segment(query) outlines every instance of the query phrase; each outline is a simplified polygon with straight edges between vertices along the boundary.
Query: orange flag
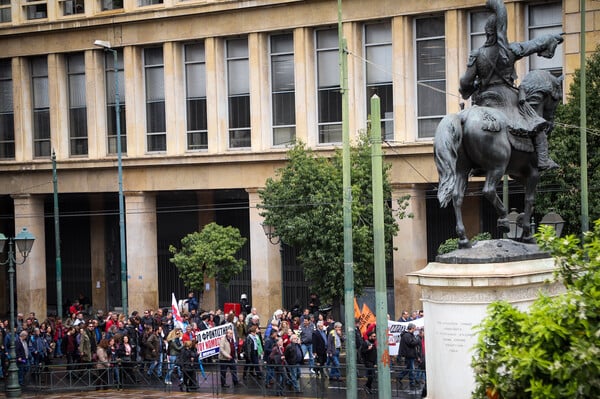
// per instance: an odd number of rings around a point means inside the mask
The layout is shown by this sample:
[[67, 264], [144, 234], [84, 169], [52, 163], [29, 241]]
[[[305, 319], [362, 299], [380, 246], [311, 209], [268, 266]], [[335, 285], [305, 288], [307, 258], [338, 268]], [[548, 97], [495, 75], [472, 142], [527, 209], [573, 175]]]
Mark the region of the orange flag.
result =
[[370, 309], [365, 303], [363, 303], [362, 310], [360, 316], [360, 328], [361, 334], [364, 334], [369, 324], [374, 323], [376, 322], [376, 318], [372, 311]]
[[354, 298], [354, 318], [356, 319], [360, 318], [361, 314], [361, 312], [356, 298]]

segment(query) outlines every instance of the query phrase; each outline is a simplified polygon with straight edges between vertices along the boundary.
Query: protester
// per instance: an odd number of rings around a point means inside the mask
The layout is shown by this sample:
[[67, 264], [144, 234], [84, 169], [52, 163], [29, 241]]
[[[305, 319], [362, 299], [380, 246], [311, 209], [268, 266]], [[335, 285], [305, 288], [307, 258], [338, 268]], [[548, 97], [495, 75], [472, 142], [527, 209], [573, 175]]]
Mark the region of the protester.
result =
[[182, 381], [182, 373], [180, 367], [176, 365], [176, 360], [183, 347], [182, 342], [181, 344], [182, 328], [176, 327], [167, 337], [168, 370], [165, 379], [165, 385], [172, 385], [171, 377], [172, 378], [173, 371], [176, 371], [179, 378], [180, 384]]
[[233, 336], [233, 329], [228, 329], [225, 336], [224, 335], [220, 341], [218, 358], [220, 363], [220, 379], [222, 388], [227, 388], [231, 387], [226, 382], [226, 375], [228, 368], [230, 371], [232, 382], [236, 387], [239, 384], [236, 367], [236, 357], [235, 342]]
[[276, 344], [273, 348], [270, 355], [270, 359], [275, 368], [276, 392], [276, 396], [283, 396], [283, 392], [285, 371], [284, 365], [285, 367], [286, 362], [284, 354], [283, 340], [279, 337]]
[[314, 368], [314, 363], [312, 339], [313, 333], [315, 329], [315, 326], [312, 321], [310, 316], [308, 314], [308, 309], [306, 309], [306, 317], [304, 318], [300, 327], [300, 337], [302, 352], [302, 360], [308, 356], [308, 363], [310, 372], [314, 373], [313, 366]]
[[183, 373], [183, 383], [179, 385], [181, 391], [189, 392], [197, 389], [195, 374], [195, 370], [198, 359], [198, 354], [195, 348], [195, 340], [191, 340], [185, 342], [181, 351], [178, 356], [176, 361]]
[[333, 329], [329, 334], [328, 338], [327, 353], [328, 359], [331, 365], [329, 376], [330, 381], [341, 381], [341, 373], [339, 368], [340, 364], [339, 358], [342, 347], [342, 345], [345, 340], [345, 338], [342, 333], [342, 323], [336, 322]]
[[372, 385], [375, 373], [375, 368], [377, 365], [377, 351], [376, 330], [372, 330], [369, 335], [367, 340], [362, 342], [361, 348], [360, 352], [366, 369], [367, 381], [365, 385], [365, 391], [370, 394], [372, 393]]
[[301, 392], [299, 383], [300, 373], [299, 365], [302, 364], [303, 358], [303, 354], [302, 349], [299, 343], [299, 339], [297, 335], [293, 335], [290, 340], [290, 342], [286, 349], [285, 348], [284, 354], [287, 366], [287, 371], [291, 385], [295, 392], [297, 393]]
[[326, 328], [323, 321], [319, 320], [316, 325], [316, 329], [313, 333], [312, 344], [313, 342], [313, 349], [316, 362], [318, 364], [319, 368], [316, 369], [316, 373], [320, 376], [325, 376], [325, 367], [327, 360], [327, 350], [328, 340]]
[[408, 374], [410, 386], [415, 387], [418, 385], [416, 380], [415, 371], [415, 363], [418, 356], [420, 345], [420, 339], [414, 335], [416, 327], [414, 323], [409, 323], [406, 330], [401, 334], [400, 349], [400, 356], [404, 358], [404, 362], [406, 369], [401, 372], [398, 378], [401, 379]]
[[244, 346], [244, 350], [246, 362], [246, 366], [244, 366], [243, 375], [243, 379], [247, 379], [247, 375], [250, 374], [254, 377], [258, 379], [262, 379], [262, 376], [259, 364], [259, 359], [260, 355], [259, 350], [262, 346], [257, 335], [257, 329], [258, 329], [256, 325], [252, 325], [249, 329], [249, 333], [246, 339]]

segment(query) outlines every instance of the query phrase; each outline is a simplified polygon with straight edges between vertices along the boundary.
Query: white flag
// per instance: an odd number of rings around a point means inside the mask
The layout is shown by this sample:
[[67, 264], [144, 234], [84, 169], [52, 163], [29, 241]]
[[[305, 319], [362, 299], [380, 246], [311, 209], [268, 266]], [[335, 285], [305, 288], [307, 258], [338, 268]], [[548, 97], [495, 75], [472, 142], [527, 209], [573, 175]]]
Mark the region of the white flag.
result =
[[183, 329], [183, 320], [179, 311], [178, 304], [178, 303], [174, 294], [173, 292], [172, 294], [172, 307], [171, 305], [174, 322], [174, 326]]

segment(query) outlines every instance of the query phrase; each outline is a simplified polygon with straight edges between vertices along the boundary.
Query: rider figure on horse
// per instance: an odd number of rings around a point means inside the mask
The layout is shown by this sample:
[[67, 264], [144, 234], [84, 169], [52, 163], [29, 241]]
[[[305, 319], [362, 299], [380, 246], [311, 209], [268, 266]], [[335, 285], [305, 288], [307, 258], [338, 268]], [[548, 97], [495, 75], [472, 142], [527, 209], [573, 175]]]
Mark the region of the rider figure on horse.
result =
[[525, 100], [524, 92], [515, 86], [516, 74], [514, 66], [517, 60], [535, 53], [546, 58], [552, 58], [558, 44], [562, 43], [563, 39], [561, 35], [549, 34], [527, 41], [509, 43], [507, 37], [507, 12], [502, 0], [487, 0], [486, 6], [494, 12], [488, 19], [485, 26], [486, 40], [484, 45], [470, 54], [465, 74], [461, 77], [459, 91], [464, 99], [472, 98], [472, 103], [481, 106], [487, 106], [501, 110], [506, 114], [510, 132], [515, 135], [531, 137], [535, 146], [538, 158], [538, 170], [556, 169], [558, 165], [548, 156], [548, 144], [546, 132], [551, 129], [551, 123], [539, 116]]

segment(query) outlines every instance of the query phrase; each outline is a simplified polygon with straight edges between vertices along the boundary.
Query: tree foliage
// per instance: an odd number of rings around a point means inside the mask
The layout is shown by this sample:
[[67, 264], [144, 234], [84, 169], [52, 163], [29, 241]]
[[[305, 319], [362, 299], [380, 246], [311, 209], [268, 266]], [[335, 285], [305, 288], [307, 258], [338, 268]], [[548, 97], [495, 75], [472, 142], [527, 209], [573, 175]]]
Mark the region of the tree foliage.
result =
[[472, 398], [496, 397], [502, 399], [579, 399], [596, 397], [600, 389], [600, 269], [600, 221], [596, 221], [592, 232], [586, 232], [582, 244], [575, 234], [562, 238], [555, 237], [553, 228], [541, 225], [538, 240], [542, 249], [550, 251], [557, 265], [557, 275], [566, 287], [566, 293], [553, 297], [540, 295], [526, 314], [505, 302], [497, 302], [490, 305], [487, 316], [479, 327], [479, 334], [472, 363], [477, 386]]
[[[580, 178], [581, 174], [580, 161], [580, 99], [581, 77], [580, 70], [576, 70], [573, 82], [570, 87], [568, 95], [567, 103], [558, 107], [556, 117], [554, 130], [549, 138], [551, 154], [561, 168], [551, 173], [547, 173], [543, 176], [536, 202], [536, 207], [541, 214], [545, 213], [552, 208], [566, 220], [565, 231], [569, 233], [581, 232], [581, 187]], [[588, 164], [589, 208], [590, 221], [600, 217], [600, 197], [594, 194], [600, 184], [600, 153], [594, 150], [600, 146], [600, 45], [586, 63], [586, 96]]]
[[[312, 289], [326, 302], [342, 299], [344, 291], [344, 264], [342, 154], [338, 151], [330, 158], [318, 156], [301, 142], [289, 150], [287, 165], [276, 171], [276, 177], [267, 179], [264, 190], [259, 190], [261, 214], [265, 219], [265, 223], [275, 228], [276, 235], [285, 243], [296, 248], [298, 252], [298, 260], [303, 266], [305, 277]], [[354, 265], [354, 288], [359, 296], [363, 287], [373, 281], [373, 217], [371, 171], [371, 147], [366, 134], [351, 148], [353, 257]], [[392, 249], [392, 239], [398, 230], [398, 225], [392, 210], [388, 205], [391, 201], [391, 188], [388, 177], [389, 165], [384, 165], [384, 196], [387, 200], [384, 212], [386, 256], [390, 260]], [[401, 218], [406, 216], [407, 198], [400, 201], [399, 213]]]
[[247, 239], [241, 236], [238, 229], [230, 226], [224, 227], [213, 222], [208, 224], [199, 232], [190, 233], [181, 240], [181, 250], [171, 245], [168, 250], [174, 255], [169, 261], [177, 267], [180, 277], [187, 288], [200, 293], [204, 292], [204, 283], [206, 278], [215, 278], [219, 283], [227, 285], [235, 275], [241, 272], [246, 262], [243, 258], [239, 260], [236, 256], [245, 243]]

